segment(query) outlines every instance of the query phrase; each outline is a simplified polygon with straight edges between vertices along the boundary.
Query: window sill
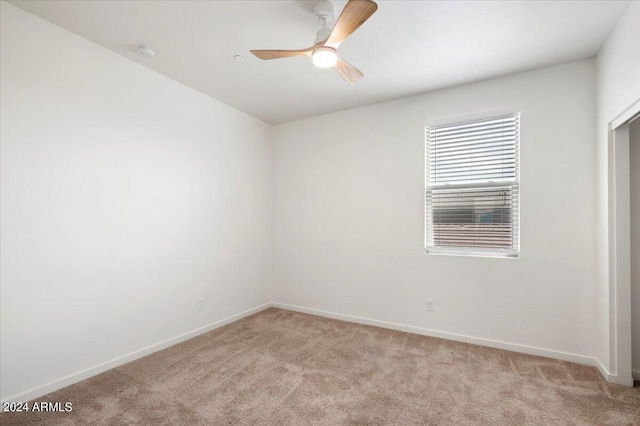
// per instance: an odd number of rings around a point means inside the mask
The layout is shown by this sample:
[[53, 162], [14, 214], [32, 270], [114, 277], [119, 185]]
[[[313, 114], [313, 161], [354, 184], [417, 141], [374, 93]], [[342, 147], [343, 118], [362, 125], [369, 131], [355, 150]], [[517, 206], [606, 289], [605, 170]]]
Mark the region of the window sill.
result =
[[483, 252], [463, 251], [451, 251], [449, 250], [443, 251], [426, 248], [425, 249], [427, 255], [444, 256], [470, 257], [485, 258], [510, 259], [516, 260], [520, 258], [520, 253], [518, 253]]

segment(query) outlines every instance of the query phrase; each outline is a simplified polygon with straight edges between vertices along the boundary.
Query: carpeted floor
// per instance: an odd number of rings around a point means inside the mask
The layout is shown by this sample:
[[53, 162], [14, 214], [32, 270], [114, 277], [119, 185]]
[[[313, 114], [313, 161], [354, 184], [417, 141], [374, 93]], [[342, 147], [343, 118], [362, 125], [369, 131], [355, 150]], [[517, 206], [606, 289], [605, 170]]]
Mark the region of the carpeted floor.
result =
[[594, 368], [560, 361], [338, 321], [271, 308], [257, 314], [38, 399], [42, 401], [73, 402], [73, 411], [69, 413], [5, 413], [0, 416], [1, 425], [27, 424], [50, 425], [104, 424], [179, 425], [193, 424], [220, 425], [574, 425], [640, 425], [640, 389], [609, 385]]

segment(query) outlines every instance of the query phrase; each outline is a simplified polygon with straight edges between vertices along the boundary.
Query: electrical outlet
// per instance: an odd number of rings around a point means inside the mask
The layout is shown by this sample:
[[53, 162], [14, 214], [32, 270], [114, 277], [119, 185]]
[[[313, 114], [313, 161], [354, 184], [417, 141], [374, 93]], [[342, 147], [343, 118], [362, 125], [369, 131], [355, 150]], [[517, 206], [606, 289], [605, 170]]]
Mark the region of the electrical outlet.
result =
[[425, 306], [427, 311], [434, 311], [434, 304], [435, 304], [433, 299], [428, 299], [426, 300], [426, 304]]
[[196, 301], [196, 309], [199, 310], [203, 310], [203, 298], [197, 298]]

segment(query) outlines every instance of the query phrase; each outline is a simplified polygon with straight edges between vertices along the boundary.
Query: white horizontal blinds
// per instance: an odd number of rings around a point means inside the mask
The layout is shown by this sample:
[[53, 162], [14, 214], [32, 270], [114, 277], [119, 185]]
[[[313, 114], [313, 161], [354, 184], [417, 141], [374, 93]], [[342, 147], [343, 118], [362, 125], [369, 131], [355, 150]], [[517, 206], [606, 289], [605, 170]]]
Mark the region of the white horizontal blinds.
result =
[[432, 213], [431, 228], [431, 245], [443, 247], [477, 247], [510, 249], [514, 247], [515, 240], [514, 225], [518, 202], [518, 186], [500, 186], [498, 187], [474, 188], [457, 190], [453, 189], [432, 190], [427, 192], [427, 203], [430, 207]]
[[429, 177], [430, 184], [483, 182], [491, 180], [515, 180], [517, 176], [517, 141], [519, 130], [519, 122], [518, 115], [512, 115], [492, 119], [427, 128], [428, 163]]
[[519, 152], [519, 115], [515, 114], [484, 120], [426, 128], [427, 157], [426, 226], [426, 244], [428, 248], [458, 251], [463, 248], [468, 251], [516, 253], [518, 248], [519, 212], [518, 156]]

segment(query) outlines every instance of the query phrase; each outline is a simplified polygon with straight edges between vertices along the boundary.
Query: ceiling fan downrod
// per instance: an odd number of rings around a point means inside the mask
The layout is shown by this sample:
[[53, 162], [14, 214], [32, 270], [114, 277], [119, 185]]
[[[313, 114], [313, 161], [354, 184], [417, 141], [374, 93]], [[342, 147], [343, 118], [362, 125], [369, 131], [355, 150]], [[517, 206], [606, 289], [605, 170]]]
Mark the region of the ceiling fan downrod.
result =
[[333, 27], [333, 25], [335, 18], [335, 13], [333, 4], [326, 0], [324, 0], [317, 3], [314, 8], [314, 14], [318, 20], [321, 24], [321, 28], [318, 30], [314, 44], [316, 44], [327, 39], [331, 34], [332, 29], [329, 26]]

